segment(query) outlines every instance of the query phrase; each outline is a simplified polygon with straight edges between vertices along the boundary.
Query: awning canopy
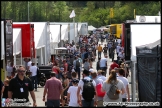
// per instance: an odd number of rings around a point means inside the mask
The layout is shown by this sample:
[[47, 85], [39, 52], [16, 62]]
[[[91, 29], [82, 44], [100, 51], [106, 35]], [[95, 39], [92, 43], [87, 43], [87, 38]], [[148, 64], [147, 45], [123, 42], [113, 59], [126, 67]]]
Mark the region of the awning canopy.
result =
[[55, 50], [67, 50], [67, 48], [63, 47], [58, 47], [60, 48], [55, 48]]
[[19, 28], [13, 28], [13, 55], [17, 55], [21, 53], [21, 45], [22, 47], [21, 42], [21, 29]]
[[36, 49], [40, 49], [46, 46], [44, 45], [36, 48]]
[[92, 31], [96, 29], [96, 28], [91, 25], [89, 26], [88, 27], [88, 31]]

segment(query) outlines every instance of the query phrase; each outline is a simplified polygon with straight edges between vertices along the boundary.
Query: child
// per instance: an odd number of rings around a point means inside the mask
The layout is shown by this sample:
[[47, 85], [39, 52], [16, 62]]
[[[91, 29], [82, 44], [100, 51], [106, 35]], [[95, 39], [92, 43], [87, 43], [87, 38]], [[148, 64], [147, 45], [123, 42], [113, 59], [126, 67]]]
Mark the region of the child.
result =
[[4, 82], [4, 85], [2, 89], [2, 94], [3, 94], [2, 98], [8, 98], [8, 94], [9, 82], [10, 81], [7, 77]]
[[79, 107], [79, 105], [77, 101], [78, 99], [77, 98], [77, 94], [78, 84], [79, 80], [77, 79], [73, 79], [72, 82], [73, 86], [70, 86], [67, 92], [68, 92], [68, 94], [67, 98], [69, 101], [69, 107]]

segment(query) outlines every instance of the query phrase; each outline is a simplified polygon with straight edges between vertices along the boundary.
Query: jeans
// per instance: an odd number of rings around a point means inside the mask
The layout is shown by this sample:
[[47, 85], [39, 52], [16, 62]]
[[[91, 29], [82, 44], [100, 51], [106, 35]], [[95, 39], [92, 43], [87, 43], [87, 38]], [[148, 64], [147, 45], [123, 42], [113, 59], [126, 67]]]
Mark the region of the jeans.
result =
[[76, 71], [77, 74], [78, 72], [78, 79], [80, 79], [80, 67], [76, 67], [75, 71]]
[[33, 89], [34, 87], [37, 91], [37, 82], [38, 84], [37, 80], [37, 76], [33, 76], [31, 77], [33, 86]]
[[47, 99], [47, 107], [60, 107], [60, 100], [55, 100]]
[[101, 58], [101, 51], [98, 51], [98, 58]]
[[111, 53], [112, 62], [114, 59], [114, 53]]
[[94, 107], [94, 100], [90, 101], [90, 102], [83, 100], [82, 101], [82, 107]]

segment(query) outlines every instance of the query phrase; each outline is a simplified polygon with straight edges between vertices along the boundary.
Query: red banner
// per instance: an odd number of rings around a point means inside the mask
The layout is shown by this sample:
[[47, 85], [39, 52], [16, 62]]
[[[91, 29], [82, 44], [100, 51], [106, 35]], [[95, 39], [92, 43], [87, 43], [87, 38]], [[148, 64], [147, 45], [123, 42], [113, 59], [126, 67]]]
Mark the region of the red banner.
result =
[[33, 52], [35, 51], [34, 40], [34, 23], [33, 25], [31, 24], [13, 24], [13, 28], [21, 28], [22, 32], [22, 57], [25, 58], [25, 57], [34, 58], [35, 56]]

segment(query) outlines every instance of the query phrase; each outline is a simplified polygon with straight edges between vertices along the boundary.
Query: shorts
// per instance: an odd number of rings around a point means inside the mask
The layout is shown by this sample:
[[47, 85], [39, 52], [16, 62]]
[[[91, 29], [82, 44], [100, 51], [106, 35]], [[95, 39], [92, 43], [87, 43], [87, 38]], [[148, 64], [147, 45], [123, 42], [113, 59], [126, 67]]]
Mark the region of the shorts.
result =
[[64, 100], [68, 99], [64, 97], [66, 96], [67, 96], [68, 87], [63, 93], [63, 100]]

